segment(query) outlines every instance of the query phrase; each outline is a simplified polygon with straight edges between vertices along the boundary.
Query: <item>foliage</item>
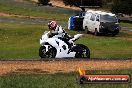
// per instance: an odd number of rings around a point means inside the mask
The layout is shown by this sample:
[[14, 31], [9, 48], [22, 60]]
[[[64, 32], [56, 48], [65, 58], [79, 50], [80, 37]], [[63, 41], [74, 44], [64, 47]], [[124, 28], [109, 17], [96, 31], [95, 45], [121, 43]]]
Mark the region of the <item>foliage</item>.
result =
[[65, 5], [75, 6], [79, 7], [80, 6], [102, 6], [102, 0], [64, 0], [62, 1], [66, 4]]
[[75, 6], [79, 7], [81, 2], [80, 0], [72, 1], [74, 0], [64, 0], [62, 1], [66, 4], [65, 5]]
[[48, 5], [49, 1], [50, 0], [38, 0], [39, 3], [37, 4]]
[[130, 15], [132, 14], [132, 0], [113, 0], [114, 3], [111, 10], [113, 11], [111, 12], [117, 13], [121, 13], [125, 14]]

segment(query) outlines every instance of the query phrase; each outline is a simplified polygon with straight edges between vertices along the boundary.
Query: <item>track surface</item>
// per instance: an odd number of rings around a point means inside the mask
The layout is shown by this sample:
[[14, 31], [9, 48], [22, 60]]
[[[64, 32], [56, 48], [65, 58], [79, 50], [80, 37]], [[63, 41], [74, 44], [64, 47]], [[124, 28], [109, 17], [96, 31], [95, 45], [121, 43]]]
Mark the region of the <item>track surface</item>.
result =
[[43, 61], [37, 60], [33, 61], [35, 60], [28, 60], [22, 61], [24, 60], [8, 61], [0, 61], [0, 75], [5, 75], [11, 73], [22, 73], [31, 74], [29, 73], [38, 74], [51, 74], [61, 72], [70, 72], [77, 71], [79, 67], [80, 67], [86, 70], [106, 70], [121, 69], [125, 69], [132, 68], [132, 60], [78, 60], [80, 59], [74, 60], [68, 60], [65, 59], [61, 60], [49, 60]]

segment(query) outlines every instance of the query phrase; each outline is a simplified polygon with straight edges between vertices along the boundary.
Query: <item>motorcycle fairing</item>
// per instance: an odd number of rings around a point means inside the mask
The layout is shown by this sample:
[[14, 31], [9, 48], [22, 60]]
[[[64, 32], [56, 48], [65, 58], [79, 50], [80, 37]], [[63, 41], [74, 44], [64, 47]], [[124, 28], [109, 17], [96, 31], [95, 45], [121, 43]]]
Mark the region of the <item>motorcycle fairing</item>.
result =
[[75, 57], [75, 53], [77, 52], [70, 52], [69, 54], [68, 50], [69, 51], [68, 45], [63, 41], [59, 39], [55, 38], [50, 38], [47, 40], [45, 41], [47, 42], [51, 45], [56, 48], [57, 52], [55, 59], [56, 58], [62, 58], [71, 57]]

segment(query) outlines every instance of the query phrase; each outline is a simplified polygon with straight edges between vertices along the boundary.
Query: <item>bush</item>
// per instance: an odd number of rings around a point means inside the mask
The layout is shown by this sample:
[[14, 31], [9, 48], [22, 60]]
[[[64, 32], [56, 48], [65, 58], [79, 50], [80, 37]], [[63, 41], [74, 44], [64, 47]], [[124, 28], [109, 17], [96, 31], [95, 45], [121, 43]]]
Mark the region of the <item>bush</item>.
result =
[[132, 0], [114, 0], [114, 3], [112, 7], [111, 11], [115, 13], [122, 13], [127, 15], [131, 15], [132, 13]]
[[49, 0], [38, 0], [38, 4], [47, 5], [49, 4]]
[[64, 0], [62, 1], [66, 4], [65, 5], [75, 6], [79, 7], [80, 6], [102, 6], [102, 0]]
[[73, 6], [77, 6], [77, 7], [81, 5], [81, 0], [63, 0], [64, 4], [67, 5]]

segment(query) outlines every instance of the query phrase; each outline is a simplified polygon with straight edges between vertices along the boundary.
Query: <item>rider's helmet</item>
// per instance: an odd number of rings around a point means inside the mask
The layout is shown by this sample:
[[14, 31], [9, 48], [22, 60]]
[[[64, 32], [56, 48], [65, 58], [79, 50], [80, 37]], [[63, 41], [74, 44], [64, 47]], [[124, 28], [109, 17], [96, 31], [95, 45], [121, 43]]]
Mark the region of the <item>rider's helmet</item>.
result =
[[57, 26], [57, 22], [55, 21], [50, 21], [48, 24], [49, 29], [51, 30], [55, 30]]

